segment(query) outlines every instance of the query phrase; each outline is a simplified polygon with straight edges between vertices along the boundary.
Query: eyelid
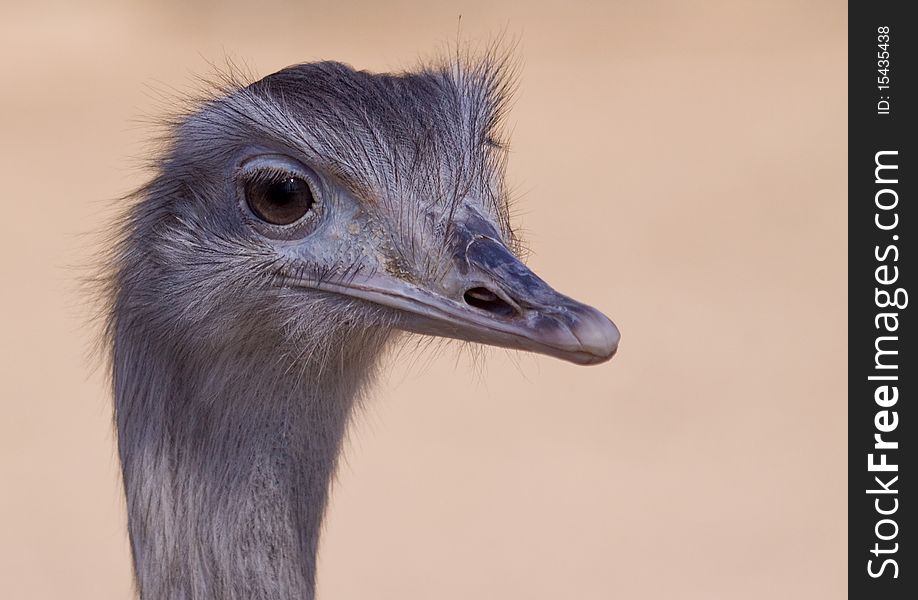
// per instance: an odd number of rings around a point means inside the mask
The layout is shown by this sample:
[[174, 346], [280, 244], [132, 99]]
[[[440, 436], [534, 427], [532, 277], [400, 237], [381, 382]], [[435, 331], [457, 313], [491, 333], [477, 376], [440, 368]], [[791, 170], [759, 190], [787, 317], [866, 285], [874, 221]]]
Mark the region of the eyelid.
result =
[[263, 154], [249, 158], [240, 164], [236, 175], [237, 179], [262, 172], [270, 172], [282, 175], [287, 175], [304, 179], [317, 186], [321, 186], [321, 179], [313, 170], [298, 162], [284, 155], [268, 154]]

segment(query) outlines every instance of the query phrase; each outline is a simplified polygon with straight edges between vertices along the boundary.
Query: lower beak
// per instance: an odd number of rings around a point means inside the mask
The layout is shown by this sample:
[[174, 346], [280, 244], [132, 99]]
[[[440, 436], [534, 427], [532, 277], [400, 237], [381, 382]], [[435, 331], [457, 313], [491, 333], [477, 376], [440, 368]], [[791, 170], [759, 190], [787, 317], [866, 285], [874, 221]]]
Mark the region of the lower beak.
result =
[[480, 235], [467, 238], [463, 249], [456, 255], [456, 268], [432, 291], [386, 273], [352, 277], [339, 282], [325, 280], [311, 287], [354, 297], [399, 310], [400, 327], [409, 331], [540, 353], [583, 365], [599, 364], [610, 359], [617, 351], [620, 335], [615, 325], [601, 312], [555, 291], [522, 263], [501, 243], [491, 237]]

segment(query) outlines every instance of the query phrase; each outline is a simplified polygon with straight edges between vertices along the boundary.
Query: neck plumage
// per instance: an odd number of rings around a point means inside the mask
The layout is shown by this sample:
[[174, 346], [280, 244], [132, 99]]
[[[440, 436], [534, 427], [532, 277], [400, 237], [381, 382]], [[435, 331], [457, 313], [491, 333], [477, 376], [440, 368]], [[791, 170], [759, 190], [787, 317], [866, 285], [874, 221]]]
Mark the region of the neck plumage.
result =
[[142, 599], [313, 599], [317, 545], [329, 487], [352, 407], [374, 366], [385, 342], [383, 333], [350, 351], [340, 340], [323, 360], [291, 365], [277, 359], [276, 344], [240, 342], [206, 350], [176, 349], [139, 328], [125, 328], [115, 334], [114, 375], [118, 437], [127, 500], [130, 536], [137, 579]]

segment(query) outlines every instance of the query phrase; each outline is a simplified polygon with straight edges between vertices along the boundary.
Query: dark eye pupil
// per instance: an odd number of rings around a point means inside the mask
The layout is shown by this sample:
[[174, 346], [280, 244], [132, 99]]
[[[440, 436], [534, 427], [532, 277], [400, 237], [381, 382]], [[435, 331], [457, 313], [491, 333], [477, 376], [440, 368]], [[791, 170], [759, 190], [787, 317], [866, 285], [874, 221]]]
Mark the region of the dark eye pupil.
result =
[[314, 197], [308, 182], [300, 178], [291, 176], [265, 180], [260, 178], [256, 178], [246, 183], [245, 188], [246, 199], [252, 211], [261, 219], [269, 223], [277, 225], [288, 225], [297, 221], [307, 214], [314, 204]]

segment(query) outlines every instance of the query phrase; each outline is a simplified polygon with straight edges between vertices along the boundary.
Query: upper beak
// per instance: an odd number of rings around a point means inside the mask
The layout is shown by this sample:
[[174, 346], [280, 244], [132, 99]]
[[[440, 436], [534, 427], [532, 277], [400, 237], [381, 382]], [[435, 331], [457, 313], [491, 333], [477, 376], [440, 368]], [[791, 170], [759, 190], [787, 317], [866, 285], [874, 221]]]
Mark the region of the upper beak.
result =
[[503, 244], [491, 235], [492, 228], [463, 226], [454, 238], [454, 268], [432, 289], [414, 284], [391, 274], [377, 271], [371, 275], [356, 275], [340, 281], [322, 281], [313, 287], [359, 298], [399, 310], [401, 314], [400, 326], [407, 330], [546, 354], [579, 364], [589, 365], [605, 362], [616, 353], [620, 337], [618, 329], [606, 316], [597, 310], [557, 292], [530, 270]]

